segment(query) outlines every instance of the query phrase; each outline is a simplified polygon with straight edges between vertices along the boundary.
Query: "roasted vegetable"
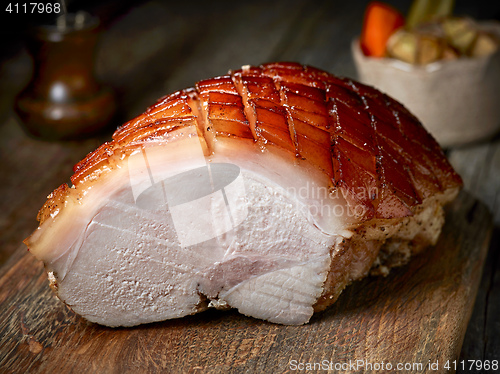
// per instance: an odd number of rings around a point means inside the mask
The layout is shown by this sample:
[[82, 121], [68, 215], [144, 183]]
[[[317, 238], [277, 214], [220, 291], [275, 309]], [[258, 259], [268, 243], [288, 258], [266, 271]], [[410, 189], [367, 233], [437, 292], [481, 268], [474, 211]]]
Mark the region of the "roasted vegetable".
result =
[[384, 57], [386, 53], [386, 43], [390, 36], [398, 29], [404, 25], [404, 16], [394, 8], [384, 3], [378, 2], [371, 2], [366, 9], [360, 41], [361, 48], [364, 54], [368, 56], [379, 57]]

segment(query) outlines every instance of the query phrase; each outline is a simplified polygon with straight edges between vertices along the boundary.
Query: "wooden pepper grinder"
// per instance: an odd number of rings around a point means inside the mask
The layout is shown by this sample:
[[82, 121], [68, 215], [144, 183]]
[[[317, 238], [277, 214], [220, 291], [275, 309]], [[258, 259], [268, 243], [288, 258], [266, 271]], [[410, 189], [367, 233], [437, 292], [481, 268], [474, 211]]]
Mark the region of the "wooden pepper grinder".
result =
[[36, 27], [27, 42], [27, 47], [34, 60], [34, 72], [31, 82], [16, 98], [15, 109], [22, 121], [23, 126], [28, 133], [35, 137], [48, 140], [60, 140], [79, 139], [95, 135], [105, 129], [112, 119], [116, 109], [116, 104], [113, 92], [96, 81], [93, 70], [95, 49], [98, 36], [98, 19], [85, 12], [79, 12], [75, 14], [68, 14], [58, 17], [56, 25]]

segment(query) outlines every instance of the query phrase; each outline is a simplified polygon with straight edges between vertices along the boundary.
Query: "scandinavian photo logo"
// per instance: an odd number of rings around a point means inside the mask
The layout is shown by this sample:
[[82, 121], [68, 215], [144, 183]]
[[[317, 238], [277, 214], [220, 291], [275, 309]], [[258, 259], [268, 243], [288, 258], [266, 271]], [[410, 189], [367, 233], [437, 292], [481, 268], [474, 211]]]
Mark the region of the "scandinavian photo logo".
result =
[[[177, 161], [174, 147], [168, 142], [163, 143], [160, 152], [157, 147], [145, 148], [133, 154], [128, 158], [129, 178], [135, 202], [141, 209], [152, 210], [163, 207], [171, 216], [179, 242], [181, 247], [188, 247], [215, 238], [232, 230], [242, 223], [248, 215], [248, 209], [244, 183], [239, 166], [229, 163], [207, 163], [199, 140], [194, 137], [189, 139], [196, 150], [194, 157], [189, 160], [188, 167], [184, 167]], [[165, 168], [164, 165], [169, 163], [180, 167], [177, 168]]]

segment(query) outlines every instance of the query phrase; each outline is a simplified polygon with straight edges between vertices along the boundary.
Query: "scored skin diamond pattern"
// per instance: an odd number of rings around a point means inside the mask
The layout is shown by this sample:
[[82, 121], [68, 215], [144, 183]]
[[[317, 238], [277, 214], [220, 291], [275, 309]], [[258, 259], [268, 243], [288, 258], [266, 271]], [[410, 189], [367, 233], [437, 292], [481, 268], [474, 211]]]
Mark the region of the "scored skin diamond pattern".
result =
[[[168, 139], [170, 133], [188, 126], [196, 126], [199, 135], [205, 140], [209, 151], [218, 137], [233, 137], [253, 140], [256, 144], [256, 151], [265, 149], [268, 144], [274, 144], [309, 162], [324, 172], [331, 181], [331, 186], [343, 189], [351, 204], [362, 204], [367, 210], [364, 219], [379, 218], [397, 218], [411, 215], [414, 208], [429, 196], [461, 185], [461, 180], [451, 167], [438, 144], [413, 115], [393, 99], [373, 88], [345, 78], [340, 78], [318, 69], [294, 63], [270, 63], [255, 67], [245, 67], [225, 75], [198, 82], [194, 88], [185, 89], [166, 96], [147, 109], [145, 113], [125, 124], [114, 133], [113, 140], [104, 144], [75, 166], [72, 182], [75, 186], [91, 177], [95, 178], [107, 168], [112, 168], [110, 159], [115, 156], [120, 158], [147, 144], [151, 139]], [[375, 191], [371, 195], [365, 191]]]

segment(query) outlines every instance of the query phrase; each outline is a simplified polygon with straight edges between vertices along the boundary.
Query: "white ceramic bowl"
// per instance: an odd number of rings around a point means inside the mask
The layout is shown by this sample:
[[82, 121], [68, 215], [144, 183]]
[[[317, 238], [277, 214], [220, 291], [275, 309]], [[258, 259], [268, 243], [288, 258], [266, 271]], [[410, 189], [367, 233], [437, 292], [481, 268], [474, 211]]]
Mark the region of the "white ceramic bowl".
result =
[[[454, 60], [437, 62], [422, 66], [415, 66], [392, 58], [372, 58], [364, 55], [359, 46], [359, 39], [354, 39], [351, 46], [359, 81], [375, 87], [399, 101], [418, 117], [423, 124], [443, 147], [457, 146], [491, 137], [500, 129], [500, 49], [488, 56], [476, 58], [465, 57]], [[500, 35], [500, 24], [495, 22], [482, 22], [481, 26]]]

